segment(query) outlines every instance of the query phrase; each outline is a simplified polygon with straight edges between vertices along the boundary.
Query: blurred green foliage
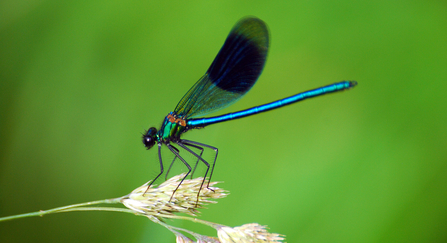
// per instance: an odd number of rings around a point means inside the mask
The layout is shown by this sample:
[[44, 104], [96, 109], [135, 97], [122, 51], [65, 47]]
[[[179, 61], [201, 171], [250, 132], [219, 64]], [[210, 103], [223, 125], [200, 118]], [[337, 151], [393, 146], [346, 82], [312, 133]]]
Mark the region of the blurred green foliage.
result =
[[[279, 99], [302, 91], [343, 80], [357, 80], [360, 84], [353, 90], [317, 98], [267, 113], [188, 132], [185, 138], [213, 145], [221, 149], [213, 179], [225, 182], [222, 187], [230, 191], [230, 196], [202, 211], [202, 219], [233, 226], [254, 222], [269, 226], [271, 231], [285, 234], [288, 242], [447, 242], [447, 139], [446, 85], [447, 75], [447, 7], [445, 1], [210, 1], [19, 1], [0, 1], [0, 217], [99, 199], [121, 196], [154, 177], [160, 171], [155, 150], [146, 151], [141, 143], [141, 133], [150, 126], [159, 126], [165, 115], [172, 110], [183, 95], [206, 70], [219, 50], [232, 26], [243, 16], [254, 15], [268, 23], [271, 34], [271, 46], [266, 66], [257, 84], [243, 99], [220, 113], [235, 111]], [[174, 235], [143, 217], [106, 212], [86, 212], [52, 215], [0, 223], [0, 242], [174, 242]], [[173, 223], [212, 236], [216, 232], [191, 223]], [[165, 157], [168, 162], [173, 156], [166, 152]]]

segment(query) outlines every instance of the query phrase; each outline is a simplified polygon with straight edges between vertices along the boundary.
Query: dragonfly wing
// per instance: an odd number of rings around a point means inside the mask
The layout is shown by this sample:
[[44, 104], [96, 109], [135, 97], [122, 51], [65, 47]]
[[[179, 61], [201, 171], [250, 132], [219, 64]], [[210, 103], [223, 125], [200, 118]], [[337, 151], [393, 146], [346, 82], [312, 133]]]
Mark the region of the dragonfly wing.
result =
[[249, 91], [256, 81], [261, 73], [265, 63], [268, 49], [269, 41], [268, 30], [266, 25], [262, 20], [251, 17], [242, 19], [233, 27], [224, 44], [206, 73], [194, 85], [184, 96], [178, 104], [174, 112], [179, 115], [185, 117], [194, 117], [218, 110], [228, 106], [236, 101]]

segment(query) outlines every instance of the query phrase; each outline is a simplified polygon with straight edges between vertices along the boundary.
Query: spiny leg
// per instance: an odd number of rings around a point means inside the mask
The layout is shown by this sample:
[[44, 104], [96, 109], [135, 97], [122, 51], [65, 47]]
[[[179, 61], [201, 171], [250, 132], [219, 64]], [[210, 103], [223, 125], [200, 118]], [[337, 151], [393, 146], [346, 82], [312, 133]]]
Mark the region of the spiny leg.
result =
[[205, 144], [204, 144], [197, 142], [189, 140], [182, 140], [180, 141], [184, 144], [189, 144], [187, 145], [193, 144], [199, 146], [207, 147], [208, 148], [212, 149], [216, 152], [213, 164], [211, 170], [210, 176], [208, 181], [207, 188], [211, 190], [209, 187], [209, 182], [210, 184], [211, 179], [214, 169], [218, 154], [218, 148]]
[[[195, 148], [201, 151], [200, 153], [200, 157], [202, 157], [204, 149], [203, 148], [196, 145], [190, 144], [185, 144], [187, 145]], [[167, 180], [168, 176], [169, 173], [177, 157], [176, 155], [170, 165], [169, 169], [168, 169], [166, 174], [165, 176], [165, 180]], [[201, 159], [198, 159], [191, 174], [191, 179], [193, 178], [193, 174], [194, 174], [197, 167], [198, 163], [200, 160]], [[181, 153], [179, 152], [181, 151], [177, 150], [178, 153]], [[172, 148], [176, 149], [175, 147]]]
[[171, 201], [173, 197], [173, 196], [184, 180], [189, 174], [191, 171], [191, 166], [181, 157], [177, 151], [178, 151], [178, 149], [169, 144], [166, 144], [167, 146], [171, 151], [177, 157], [183, 162], [188, 169], [188, 171], [186, 175], [184, 176], [179, 184], [173, 192], [169, 201]]
[[[206, 177], [208, 173], [210, 166], [208, 162], [207, 162], [201, 157], [193, 151], [187, 147], [186, 146], [183, 142], [182, 144], [182, 140], [176, 143], [178, 144], [178, 145], [186, 150], [195, 156], [204, 163], [207, 167], [207, 169], [204, 177], [201, 184], [199, 191], [197, 195], [197, 199], [196, 204], [197, 205], [199, 198], [200, 192], [206, 179]], [[214, 191], [208, 187], [206, 188], [210, 190], [211, 190]]]
[[201, 151], [198, 159], [195, 165], [193, 170], [192, 171], [191, 175], [191, 179], [193, 178], [193, 174], [194, 174], [199, 162], [201, 157], [202, 157], [204, 149], [201, 147], [196, 145], [190, 144], [186, 142], [182, 144], [193, 147]]
[[161, 148], [162, 144], [160, 143], [158, 143], [158, 154], [160, 165], [160, 169], [161, 169], [160, 173], [156, 176], [154, 180], [151, 181], [146, 190], [144, 194], [143, 192], [143, 197], [144, 195], [147, 191], [148, 191], [150, 187], [158, 178], [163, 172], [164, 171], [163, 166], [161, 152]]
[[[176, 155], [170, 165], [169, 169], [168, 169], [166, 174], [165, 176], [165, 180], [167, 180], [168, 176], [169, 173], [177, 157]], [[177, 151], [177, 153], [180, 153], [178, 149], [174, 147], [171, 147]]]

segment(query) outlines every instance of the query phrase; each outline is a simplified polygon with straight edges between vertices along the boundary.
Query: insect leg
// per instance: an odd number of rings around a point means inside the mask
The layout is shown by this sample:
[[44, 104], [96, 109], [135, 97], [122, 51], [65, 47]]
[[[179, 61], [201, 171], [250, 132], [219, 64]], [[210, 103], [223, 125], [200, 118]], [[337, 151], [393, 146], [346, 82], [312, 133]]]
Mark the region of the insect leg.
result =
[[188, 169], [188, 171], [186, 175], [184, 176], [179, 184], [173, 192], [173, 194], [171, 196], [170, 201], [172, 200], [173, 196], [184, 180], [190, 173], [191, 171], [191, 166], [181, 157], [177, 151], [178, 151], [178, 149], [169, 144], [166, 144], [167, 146], [171, 151], [177, 157], [183, 162]]
[[143, 197], [144, 195], [153, 183], [154, 182], [156, 181], [163, 172], [164, 170], [162, 160], [161, 152], [161, 148], [162, 144], [160, 143], [158, 143], [158, 154], [160, 166], [160, 173], [156, 176], [154, 180], [151, 181], [146, 190], [144, 194], [143, 192]]
[[199, 146], [206, 147], [214, 150], [215, 152], [215, 156], [213, 164], [211, 170], [210, 176], [208, 182], [207, 187], [209, 190], [209, 184], [211, 180], [212, 175], [213, 173], [217, 158], [218, 154], [218, 148], [205, 144], [193, 141], [187, 140], [181, 140], [181, 142], [185, 144], [193, 144]]

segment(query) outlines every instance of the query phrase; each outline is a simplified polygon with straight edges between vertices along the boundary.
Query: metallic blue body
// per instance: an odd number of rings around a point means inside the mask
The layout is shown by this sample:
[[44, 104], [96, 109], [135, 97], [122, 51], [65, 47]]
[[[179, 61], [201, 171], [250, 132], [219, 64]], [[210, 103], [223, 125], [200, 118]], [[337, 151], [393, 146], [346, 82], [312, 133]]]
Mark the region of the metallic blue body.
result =
[[213, 124], [217, 123], [241, 118], [263, 112], [278, 108], [295, 103], [301, 101], [305, 99], [314, 97], [343, 90], [351, 88], [355, 86], [358, 83], [354, 81], [343, 81], [315, 89], [303, 92], [283, 99], [259, 106], [254, 107], [244, 110], [219, 116], [204, 118], [189, 119], [186, 123], [189, 128], [202, 127]]
[[157, 141], [160, 143], [168, 143], [171, 141], [175, 142], [179, 139], [181, 134], [185, 132], [186, 127], [186, 123], [183, 119], [179, 118], [172, 112], [170, 112], [165, 118], [162, 125], [160, 129], [157, 133]]
[[[193, 173], [200, 160], [207, 168], [201, 184], [204, 183], [209, 170], [211, 169], [207, 189], [212, 176], [218, 153], [218, 148], [209, 145], [189, 140], [181, 139], [181, 135], [191, 129], [199, 128], [217, 123], [240, 118], [282, 107], [306, 99], [351, 88], [358, 84], [354, 81], [343, 81], [297, 94], [277, 101], [240, 111], [219, 116], [204, 118], [196, 118], [224, 108], [235, 102], [245, 95], [253, 86], [262, 72], [266, 61], [269, 45], [269, 37], [267, 25], [260, 19], [253, 17], [249, 17], [240, 20], [230, 32], [225, 42], [207, 71], [191, 88], [183, 97], [177, 105], [175, 109], [166, 116], [159, 131], [154, 127], [149, 128], [143, 136], [142, 140], [147, 150], [157, 144], [160, 167], [160, 172], [148, 186], [160, 177], [164, 170], [161, 152], [162, 145], [166, 146], [175, 156], [171, 166], [177, 158], [188, 168], [188, 172], [182, 180], [179, 186], [188, 175]], [[181, 150], [191, 153], [197, 160], [193, 170], [189, 164], [180, 154]], [[201, 157], [205, 148], [214, 150], [215, 154], [213, 163], [208, 162]], [[197, 200], [199, 198], [199, 190]], [[166, 177], [169, 172], [169, 167]]]

